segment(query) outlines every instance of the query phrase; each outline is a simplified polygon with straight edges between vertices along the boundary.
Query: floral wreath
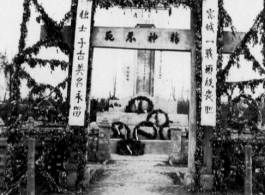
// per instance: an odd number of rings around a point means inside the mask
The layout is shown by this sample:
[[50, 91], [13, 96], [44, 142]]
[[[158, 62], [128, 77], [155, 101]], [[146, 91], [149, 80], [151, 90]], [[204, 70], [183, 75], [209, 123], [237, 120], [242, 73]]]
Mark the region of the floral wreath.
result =
[[138, 141], [130, 139], [127, 140], [123, 139], [124, 140], [119, 140], [117, 144], [117, 153], [120, 155], [130, 155], [135, 156], [142, 155], [144, 154], [145, 144], [143, 143], [139, 140]]
[[[128, 104], [125, 108], [125, 112], [135, 112], [139, 114], [141, 113], [145, 113], [146, 112], [142, 109], [141, 105], [143, 100], [144, 101], [147, 101], [148, 103], [148, 107], [147, 111], [148, 113], [152, 111], [154, 107], [154, 105], [152, 101], [148, 98], [144, 96], [139, 96], [137, 97], [136, 97], [132, 99], [128, 102]], [[132, 110], [132, 106], [135, 105], [135, 101], [140, 101], [138, 106], [136, 110]]]
[[[113, 138], [119, 138], [126, 139], [130, 139], [130, 133], [131, 131], [129, 127], [125, 123], [118, 121], [120, 122], [113, 122], [112, 125], [111, 130], [112, 128], [113, 134]], [[124, 128], [126, 129], [126, 133], [125, 135], [119, 130], [123, 129]]]
[[[143, 136], [148, 139], [156, 139], [157, 135], [158, 127], [153, 123], [149, 121], [142, 121], [144, 122], [140, 122], [137, 126], [135, 126], [133, 134], [134, 139], [138, 141], [139, 140], [138, 135], [138, 134]], [[142, 127], [152, 127], [153, 129], [153, 135], [152, 133], [148, 133], [140, 129]]]
[[[112, 122], [113, 137], [116, 138], [118, 137], [123, 138], [117, 142], [117, 153], [120, 155], [130, 155], [135, 156], [142, 155], [144, 154], [145, 144], [140, 141], [141, 140], [136, 140], [130, 139], [130, 129], [127, 125], [122, 122], [114, 122], [113, 124]], [[124, 136], [120, 131], [124, 126], [127, 132]]]
[[[260, 132], [259, 131], [259, 130], [256, 125], [256, 124], [258, 121], [259, 115], [258, 117], [259, 109], [257, 103], [251, 96], [245, 94], [241, 94], [232, 100], [232, 105], [230, 109], [230, 116], [228, 122], [232, 127], [238, 129], [238, 132], [241, 133], [244, 129], [245, 126], [249, 126], [250, 128], [251, 133], [253, 133], [252, 131]], [[241, 109], [242, 115], [241, 117], [237, 112], [239, 112], [241, 111], [237, 108], [236, 107], [237, 103], [239, 103], [241, 102], [247, 105], [248, 106], [243, 112]]]
[[[157, 127], [158, 125], [159, 129], [159, 135], [162, 140], [165, 140], [166, 139], [163, 134], [163, 131], [164, 127], [169, 127], [169, 123], [173, 121], [170, 121], [167, 113], [160, 109], [156, 109], [158, 110], [154, 110], [147, 115], [146, 120], [147, 121], [148, 121], [153, 117], [151, 116], [155, 115], [155, 123]], [[162, 124], [157, 124], [159, 123], [158, 118], [158, 114], [164, 114], [164, 115], [166, 119], [166, 121]], [[168, 131], [168, 139], [170, 139], [170, 134]]]

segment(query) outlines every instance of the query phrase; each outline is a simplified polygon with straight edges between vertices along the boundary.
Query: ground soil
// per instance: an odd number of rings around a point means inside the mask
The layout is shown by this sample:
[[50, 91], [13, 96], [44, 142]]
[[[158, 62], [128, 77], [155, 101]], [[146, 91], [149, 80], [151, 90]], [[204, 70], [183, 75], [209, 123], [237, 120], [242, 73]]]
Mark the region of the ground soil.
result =
[[90, 189], [88, 189], [86, 194], [91, 195], [139, 195], [149, 195], [174, 194], [181, 191], [183, 195], [186, 191], [181, 184], [181, 178], [179, 173], [187, 171], [185, 167], [179, 167], [171, 166], [164, 162], [153, 161], [119, 160], [105, 166], [98, 170], [95, 176], [92, 180]]

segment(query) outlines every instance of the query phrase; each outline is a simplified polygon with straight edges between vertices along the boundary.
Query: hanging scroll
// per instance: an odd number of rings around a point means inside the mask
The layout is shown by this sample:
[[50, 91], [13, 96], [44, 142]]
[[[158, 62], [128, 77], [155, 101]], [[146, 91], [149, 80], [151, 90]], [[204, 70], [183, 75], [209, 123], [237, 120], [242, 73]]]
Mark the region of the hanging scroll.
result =
[[202, 35], [202, 94], [201, 99], [202, 97], [201, 108], [201, 125], [206, 126], [216, 126], [216, 79], [217, 57], [217, 45], [216, 40], [217, 42], [218, 8], [218, 0], [203, 0], [203, 12]]
[[75, 37], [74, 48], [73, 63], [72, 74], [71, 87], [70, 104], [69, 121], [69, 125], [74, 126], [84, 126], [85, 115], [86, 105], [86, 95], [87, 73], [89, 52], [90, 36], [91, 20], [92, 4], [92, 0], [78, 0], [78, 4], [76, 22]]

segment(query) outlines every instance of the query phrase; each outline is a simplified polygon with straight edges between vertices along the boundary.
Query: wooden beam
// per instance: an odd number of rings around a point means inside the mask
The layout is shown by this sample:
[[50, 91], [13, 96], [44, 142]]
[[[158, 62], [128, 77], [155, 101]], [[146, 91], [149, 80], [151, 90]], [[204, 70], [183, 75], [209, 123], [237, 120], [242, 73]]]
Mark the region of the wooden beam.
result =
[[155, 72], [155, 51], [151, 51], [151, 57], [150, 55], [151, 59], [151, 63], [150, 61], [151, 65], [151, 88], [150, 93], [153, 98], [154, 95], [154, 82], [155, 78], [154, 80], [155, 76], [154, 74]]
[[[146, 29], [142, 28], [128, 28], [106, 27], [94, 27], [92, 37], [92, 46], [102, 48], [113, 48], [136, 49], [141, 49], [164, 50], [171, 50], [188, 51], [191, 49], [190, 44], [190, 30], [168, 29], [158, 29], [150, 28]], [[71, 30], [69, 26], [65, 26], [63, 30], [63, 35], [67, 43], [71, 45], [72, 41]], [[179, 36], [179, 43], [177, 44], [171, 42], [170, 37], [172, 32], [178, 32]], [[151, 33], [155, 33], [158, 37], [154, 43], [148, 42], [148, 37]], [[136, 41], [129, 42], [128, 40], [126, 43], [127, 36], [129, 32], [133, 32], [134, 38], [135, 36]], [[113, 41], [108, 40], [108, 41], [105, 40], [106, 32], [111, 31], [112, 34], [115, 40]], [[41, 25], [41, 39], [46, 37], [47, 35], [45, 28]]]
[[[173, 50], [188, 51], [191, 49], [190, 42], [190, 30], [163, 29], [145, 28], [127, 28], [105, 27], [95, 27], [93, 33], [92, 45], [95, 47], [112, 48], [138, 49], [166, 50]], [[170, 39], [171, 34], [175, 32], [179, 33], [179, 42], [176, 44], [171, 42]], [[107, 31], [111, 31], [114, 36], [115, 40], [113, 41], [105, 41], [105, 35]], [[148, 41], [148, 37], [151, 33], [155, 33], [158, 37], [154, 43]], [[128, 40], [126, 43], [127, 36], [129, 32], [133, 32], [136, 41], [129, 42]]]
[[[190, 51], [192, 43], [191, 30], [171, 29], [152, 29], [136, 28], [98, 27], [94, 27], [92, 38], [92, 47], [109, 48], [137, 49], [167, 50], [184, 51]], [[246, 33], [240, 32], [236, 33], [236, 36], [232, 35], [232, 33], [224, 30], [224, 53], [232, 53], [237, 45], [240, 43], [245, 34]], [[63, 30], [63, 35], [67, 43], [71, 46], [72, 40], [72, 32], [70, 26], [65, 26]], [[172, 32], [179, 32], [179, 43], [177, 44], [170, 42], [170, 36]], [[155, 32], [158, 36], [158, 37], [155, 43], [150, 43], [148, 40], [148, 34]], [[114, 41], [106, 41], [105, 36], [107, 31], [111, 31], [115, 39]], [[131, 43], [128, 40], [126, 43], [127, 34], [130, 32], [134, 32], [134, 37], [137, 39]], [[44, 26], [41, 26], [41, 39], [47, 36]]]
[[196, 18], [195, 20], [194, 16], [193, 11], [191, 11], [191, 28], [192, 36], [190, 40], [191, 42], [191, 66], [190, 71], [191, 69], [190, 82], [191, 85], [190, 94], [189, 117], [189, 132], [188, 153], [188, 170], [190, 174], [196, 174], [195, 159], [196, 145], [197, 139], [196, 130], [197, 126], [196, 115], [197, 111], [196, 107], [197, 103], [196, 94], [196, 81], [195, 77], [196, 73], [196, 55], [195, 36], [195, 32], [194, 27]]
[[[77, 6], [73, 9], [75, 9], [75, 16], [74, 15], [71, 19], [71, 26], [67, 27], [69, 28], [64, 28], [63, 31], [64, 38], [65, 40], [69, 39], [68, 42], [70, 46], [74, 45], [75, 30], [76, 24], [76, 20]], [[67, 84], [67, 100], [66, 98], [67, 106], [67, 116], [69, 115], [70, 109], [70, 104], [71, 86], [71, 82], [69, 82]], [[72, 79], [73, 57], [74, 53], [72, 52], [70, 52], [69, 57], [69, 61], [71, 64], [68, 68], [68, 75], [69, 81], [73, 80]], [[74, 2], [74, 0], [72, 0], [72, 5]], [[69, 122], [68, 120], [67, 122]], [[69, 121], [69, 118], [68, 119]]]
[[203, 148], [204, 146], [203, 152], [204, 150], [203, 166], [206, 168], [204, 174], [212, 174], [212, 156], [213, 150], [211, 142], [211, 140], [213, 137], [213, 127], [206, 126], [205, 128], [204, 126], [204, 138], [203, 143], [204, 141]]

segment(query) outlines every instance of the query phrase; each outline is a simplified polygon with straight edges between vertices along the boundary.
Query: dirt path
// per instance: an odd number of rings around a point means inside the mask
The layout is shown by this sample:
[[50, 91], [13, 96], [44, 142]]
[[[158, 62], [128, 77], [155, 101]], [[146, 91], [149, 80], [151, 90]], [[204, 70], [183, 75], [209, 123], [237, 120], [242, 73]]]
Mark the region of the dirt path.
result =
[[174, 195], [181, 194], [185, 194], [186, 192], [181, 185], [180, 180], [178, 176], [178, 172], [185, 172], [185, 168], [174, 167], [162, 162], [157, 161], [119, 160], [111, 164], [104, 166], [100, 174], [99, 178], [94, 180], [90, 188], [87, 192], [87, 194], [92, 195], [153, 195], [170, 194]]

